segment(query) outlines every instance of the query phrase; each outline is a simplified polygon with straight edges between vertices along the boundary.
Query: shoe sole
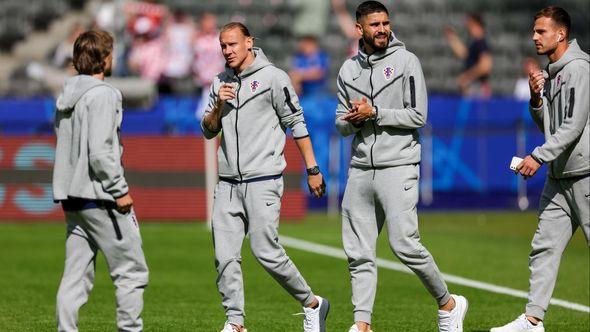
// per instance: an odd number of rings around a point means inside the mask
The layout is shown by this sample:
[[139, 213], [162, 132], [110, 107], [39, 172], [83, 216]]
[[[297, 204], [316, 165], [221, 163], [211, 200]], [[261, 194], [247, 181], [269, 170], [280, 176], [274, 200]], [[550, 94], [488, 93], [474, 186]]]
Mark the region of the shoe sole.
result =
[[323, 300], [322, 304], [320, 307], [320, 332], [326, 332], [326, 321], [330, 308], [330, 304], [328, 300], [324, 299]]

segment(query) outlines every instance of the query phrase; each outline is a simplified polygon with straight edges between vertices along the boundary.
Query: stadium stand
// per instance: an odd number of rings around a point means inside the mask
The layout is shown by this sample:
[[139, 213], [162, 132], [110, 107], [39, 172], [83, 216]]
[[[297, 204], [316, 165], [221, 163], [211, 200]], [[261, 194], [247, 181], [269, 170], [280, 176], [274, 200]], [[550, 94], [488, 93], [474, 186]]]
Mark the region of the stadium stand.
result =
[[[386, 5], [392, 10], [394, 30], [399, 38], [421, 59], [429, 90], [433, 92], [457, 93], [455, 78], [462, 65], [460, 61], [454, 58], [442, 35], [443, 27], [449, 24], [456, 27], [461, 26], [467, 12], [482, 12], [487, 25], [489, 42], [494, 56], [494, 67], [491, 81], [493, 94], [510, 95], [514, 87], [515, 75], [519, 70], [522, 59], [527, 56], [534, 55], [530, 35], [533, 14], [540, 8], [548, 4], [544, 1], [487, 1], [468, 2], [456, 0], [385, 0]], [[0, 68], [0, 77], [4, 82], [25, 65], [28, 59], [47, 59], [47, 52], [53, 49], [65, 35], [71, 16], [86, 17], [90, 23], [89, 11], [102, 1], [66, 0], [32, 0], [25, 3], [17, 0], [5, 0], [0, 3]], [[172, 10], [183, 10], [195, 16], [204, 11], [210, 11], [217, 14], [219, 23], [236, 20], [245, 22], [257, 38], [257, 42], [277, 65], [287, 69], [296, 46], [296, 39], [291, 29], [298, 0], [205, 0], [201, 1], [179, 0], [162, 0], [156, 2], [167, 6]], [[330, 15], [327, 32], [321, 39], [322, 45], [331, 56], [331, 75], [335, 76], [340, 65], [347, 55], [345, 51], [349, 43], [341, 33], [335, 15]], [[589, 15], [590, 5], [587, 1], [567, 0], [559, 3], [572, 13], [574, 36], [585, 50], [590, 46], [590, 35], [584, 18]], [[7, 92], [7, 84], [1, 84], [0, 94], [7, 95], [25, 91], [21, 85]], [[24, 84], [24, 89], [39, 94], [48, 92], [33, 85]], [[355, 1], [347, 1], [348, 12], [354, 13]]]

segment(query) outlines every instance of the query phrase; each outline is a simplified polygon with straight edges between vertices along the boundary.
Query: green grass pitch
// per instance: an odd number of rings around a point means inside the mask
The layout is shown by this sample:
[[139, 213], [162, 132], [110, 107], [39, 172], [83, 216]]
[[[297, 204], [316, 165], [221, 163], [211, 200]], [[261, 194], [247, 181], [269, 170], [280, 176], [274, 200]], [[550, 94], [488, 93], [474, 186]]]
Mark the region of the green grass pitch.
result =
[[[141, 227], [145, 252], [150, 270], [150, 282], [145, 294], [144, 322], [146, 331], [219, 331], [225, 319], [216, 288], [211, 236], [203, 223], [143, 223]], [[526, 291], [528, 286], [528, 257], [532, 236], [536, 227], [535, 213], [486, 212], [482, 213], [421, 213], [420, 220], [422, 241], [432, 254], [443, 272]], [[25, 224], [0, 224], [0, 331], [55, 331], [55, 296], [63, 268], [65, 227], [62, 223], [29, 223]], [[415, 275], [380, 269], [378, 290], [374, 311], [373, 329], [377, 332], [402, 331], [436, 331], [436, 306]], [[302, 316], [292, 316], [302, 309], [261, 267], [253, 258], [245, 241], [243, 255], [246, 301], [246, 325], [249, 331], [302, 331]], [[332, 305], [328, 322], [328, 331], [346, 331], [352, 323], [352, 310], [349, 278], [345, 260], [338, 259], [287, 248], [288, 253], [317, 294], [328, 298]], [[465, 331], [487, 331], [491, 327], [508, 322], [521, 313], [527, 300], [461, 286], [449, 284], [451, 291], [465, 295], [471, 304], [465, 323]], [[566, 250], [562, 260], [554, 297], [588, 306], [590, 301], [589, 282], [589, 249], [579, 230]], [[95, 286], [89, 301], [80, 312], [80, 331], [116, 331], [114, 293], [103, 258], [99, 256]], [[340, 220], [313, 213], [302, 223], [281, 223], [280, 234], [341, 248]], [[590, 319], [587, 313], [551, 306], [546, 317], [546, 330], [551, 331], [590, 331]], [[379, 240], [378, 257], [396, 260], [386, 242], [386, 231]]]

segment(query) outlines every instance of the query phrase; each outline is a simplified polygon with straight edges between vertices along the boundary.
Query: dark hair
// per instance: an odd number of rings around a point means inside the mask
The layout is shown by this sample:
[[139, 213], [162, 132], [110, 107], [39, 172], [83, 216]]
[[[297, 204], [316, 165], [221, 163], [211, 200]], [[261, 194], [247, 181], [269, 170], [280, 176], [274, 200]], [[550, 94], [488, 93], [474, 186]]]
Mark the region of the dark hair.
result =
[[358, 6], [356, 10], [356, 18], [357, 22], [359, 21], [361, 17], [371, 14], [380, 12], [384, 12], [388, 15], [390, 14], [389, 13], [386, 7], [381, 3], [377, 1], [366, 1], [358, 5]]
[[478, 13], [471, 13], [467, 15], [467, 17], [483, 28], [485, 27], [485, 22], [483, 18], [482, 14]]
[[550, 6], [541, 10], [535, 15], [534, 19], [535, 21], [540, 18], [543, 17], [551, 18], [557, 25], [557, 26], [565, 28], [566, 32], [566, 37], [568, 36], [571, 28], [571, 19], [569, 14], [563, 8], [555, 6]]
[[104, 72], [106, 66], [105, 59], [112, 53], [113, 47], [113, 38], [108, 32], [97, 30], [90, 30], [79, 35], [74, 44], [73, 53], [73, 63], [74, 67], [79, 74], [89, 75], [98, 74]]
[[239, 29], [242, 33], [243, 35], [247, 37], [251, 37], [251, 35], [248, 29], [243, 23], [239, 22], [231, 22], [226, 24], [222, 27], [220, 32], [224, 32], [228, 30], [235, 29]]

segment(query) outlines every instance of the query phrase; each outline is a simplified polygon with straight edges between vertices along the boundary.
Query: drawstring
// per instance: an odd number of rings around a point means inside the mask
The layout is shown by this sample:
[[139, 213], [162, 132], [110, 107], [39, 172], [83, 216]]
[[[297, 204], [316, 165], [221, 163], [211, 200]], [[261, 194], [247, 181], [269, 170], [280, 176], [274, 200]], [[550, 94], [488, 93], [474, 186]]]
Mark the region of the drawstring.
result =
[[230, 201], [231, 203], [233, 193], [233, 189], [234, 185], [232, 184], [230, 184]]
[[248, 186], [248, 182], [246, 182], [246, 186], [244, 195], [245, 199], [247, 196]]
[[374, 167], [373, 169], [373, 173], [372, 180], [375, 180], [376, 169]]

